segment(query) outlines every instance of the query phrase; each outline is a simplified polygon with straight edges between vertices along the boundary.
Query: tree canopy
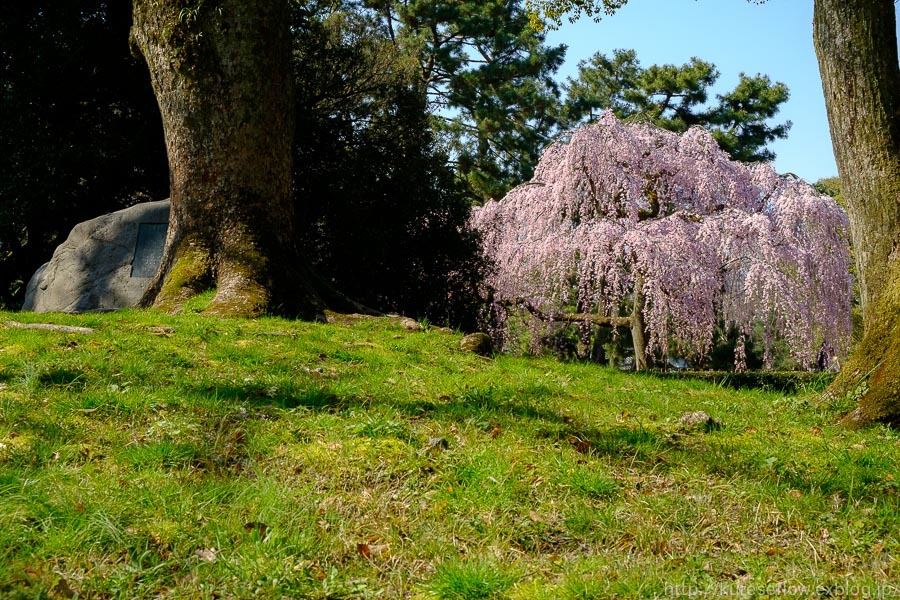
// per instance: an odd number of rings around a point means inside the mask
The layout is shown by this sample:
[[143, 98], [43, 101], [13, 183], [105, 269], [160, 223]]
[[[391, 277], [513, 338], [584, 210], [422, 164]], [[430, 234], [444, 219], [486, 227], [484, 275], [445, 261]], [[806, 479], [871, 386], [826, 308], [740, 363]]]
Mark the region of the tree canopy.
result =
[[766, 122], [777, 114], [782, 104], [788, 100], [789, 92], [785, 83], [774, 83], [765, 75], [748, 76], [741, 72], [739, 82], [733, 90], [716, 96], [717, 104], [707, 106], [710, 88], [718, 81], [719, 73], [714, 64], [695, 58], [681, 66], [670, 64], [642, 67], [635, 51], [618, 49], [609, 57], [599, 52], [579, 63], [577, 78], [568, 80], [565, 113], [568, 125], [591, 120], [603, 110], [610, 109], [620, 118], [644, 120], [671, 131], [683, 132], [695, 124], [709, 129], [718, 143], [733, 159], [747, 162], [774, 160], [775, 154], [765, 146], [774, 140], [786, 138], [791, 122], [771, 126]]
[[530, 177], [542, 147], [551, 140], [558, 124], [559, 90], [553, 76], [564, 60], [565, 46], [550, 47], [545, 44], [544, 35], [531, 26], [529, 16], [520, 0], [466, 0], [450, 3], [439, 0], [366, 0], [365, 5], [374, 9], [390, 39], [417, 64], [422, 90], [426, 93], [437, 131], [447, 145], [457, 171], [479, 198], [501, 197], [510, 187]]
[[[770, 367], [774, 339], [785, 339], [798, 363], [808, 368], [847, 352], [850, 336], [851, 277], [846, 239], [849, 234], [847, 216], [830, 197], [818, 194], [810, 185], [791, 177], [779, 177], [767, 163], [749, 166], [730, 160], [707, 131], [695, 127], [680, 135], [645, 124], [623, 124], [608, 110], [594, 124], [581, 127], [568, 143], [548, 147], [531, 181], [515, 189], [500, 202], [491, 202], [478, 209], [474, 217], [496, 269], [489, 280], [498, 300], [550, 318], [622, 325], [627, 318], [636, 338], [636, 360], [640, 366], [644, 354], [702, 356], [710, 350], [717, 323], [739, 330], [736, 366], [745, 367], [745, 340], [754, 337], [764, 349]], [[647, 345], [637, 342], [647, 332]]]
[[[292, 3], [291, 25], [296, 133], [293, 145], [293, 204], [299, 218], [295, 237], [323, 278], [374, 308], [428, 318], [432, 321], [473, 327], [478, 283], [483, 266], [476, 237], [466, 224], [470, 202], [435, 138], [413, 61], [392, 43], [370, 11], [329, 1]], [[0, 303], [17, 307], [26, 281], [76, 223], [143, 200], [168, 196], [168, 176], [159, 110], [143, 64], [128, 51], [129, 7], [109, 4], [103, 0], [84, 0], [72, 3], [34, 2], [26, 9], [0, 12], [3, 94], [0, 101], [5, 117], [0, 123], [0, 143], [7, 149], [0, 157], [0, 276], [4, 285]]]
[[295, 9], [294, 43], [295, 99], [297, 122], [294, 149], [294, 182], [299, 238], [317, 271], [350, 297], [384, 312], [395, 312], [469, 328], [474, 327], [480, 301], [478, 290], [485, 267], [477, 237], [467, 222], [471, 203], [464, 186], [456, 177], [430, 128], [430, 116], [413, 66], [369, 13], [331, 5], [318, 7], [311, 3]]

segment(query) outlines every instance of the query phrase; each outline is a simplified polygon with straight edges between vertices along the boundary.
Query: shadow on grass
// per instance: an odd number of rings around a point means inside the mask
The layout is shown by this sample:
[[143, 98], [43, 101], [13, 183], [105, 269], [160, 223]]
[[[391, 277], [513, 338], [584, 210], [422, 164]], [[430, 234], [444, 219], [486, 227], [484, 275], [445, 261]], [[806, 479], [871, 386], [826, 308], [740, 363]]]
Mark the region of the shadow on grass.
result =
[[[244, 384], [207, 385], [188, 388], [187, 393], [214, 400], [239, 402], [256, 407], [270, 406], [283, 409], [306, 408], [311, 410], [333, 412], [377, 404], [381, 404], [411, 416], [427, 416], [440, 419], [444, 418], [456, 421], [469, 419], [474, 416], [489, 417], [515, 417], [523, 419], [564, 423], [571, 422], [570, 418], [553, 411], [536, 407], [533, 403], [520, 399], [527, 391], [493, 387], [467, 390], [454, 396], [443, 396], [435, 401], [419, 400], [411, 401], [342, 395], [338, 395], [326, 385], [315, 385], [307, 387], [284, 386], [278, 387], [250, 383]], [[527, 390], [528, 394], [535, 395], [540, 401], [541, 390]]]
[[[564, 414], [542, 406], [542, 398], [553, 390], [518, 388], [514, 386], [491, 386], [469, 389], [451, 396], [442, 396], [433, 401], [341, 395], [325, 385], [282, 386], [278, 390], [250, 383], [196, 387], [187, 391], [208, 399], [226, 403], [232, 401], [249, 407], [287, 409], [301, 408], [312, 411], [333, 413], [371, 409], [381, 406], [412, 418], [423, 417], [448, 424], [517, 421], [534, 432], [534, 436], [585, 455], [632, 463], [637, 462], [654, 469], [692, 461], [701, 463], [707, 472], [730, 478], [738, 476], [802, 490], [814, 490], [827, 495], [838, 493], [849, 498], [869, 496], [876, 492], [887, 497], [897, 497], [899, 488], [888, 475], [893, 468], [876, 452], [839, 452], [822, 468], [811, 472], [791, 459], [769, 457], [768, 453], [704, 442], [712, 433], [679, 433], [635, 424], [596, 428]], [[228, 468], [243, 457], [243, 449], [226, 441], [235, 438], [228, 422], [217, 426], [224, 433], [204, 442], [216, 451], [202, 452], [200, 460], [206, 457], [206, 467]], [[413, 429], [398, 426], [395, 421], [376, 418], [369, 423], [362, 415], [356, 434], [377, 437], [391, 436], [409, 440], [417, 435]], [[184, 457], [168, 448], [157, 448], [157, 455], [142, 458], [154, 462], [176, 459], [198, 464], [198, 456]]]
[[573, 424], [566, 427], [539, 429], [536, 436], [569, 444], [582, 454], [607, 457], [613, 459], [639, 460], [653, 462], [662, 461], [662, 455], [671, 450], [679, 449], [665, 433], [649, 430], [639, 427], [614, 427], [603, 429], [578, 427]]
[[321, 386], [305, 388], [279, 388], [267, 387], [255, 384], [240, 385], [235, 383], [226, 385], [206, 386], [189, 389], [188, 392], [205, 398], [227, 402], [234, 402], [248, 405], [252, 407], [272, 407], [285, 409], [306, 408], [311, 410], [333, 412], [354, 406], [362, 404], [361, 400], [350, 398], [342, 398], [334, 393], [326, 386]]
[[462, 421], [477, 416], [484, 418], [513, 417], [521, 419], [564, 423], [572, 421], [570, 417], [536, 406], [534, 401], [523, 400], [524, 395], [539, 401], [551, 392], [547, 388], [537, 387], [526, 389], [491, 386], [484, 388], [473, 388], [452, 396], [443, 396], [436, 401], [419, 400], [394, 403], [397, 409], [412, 416], [426, 415], [436, 418], [442, 417], [457, 421]]
[[53, 369], [39, 376], [39, 383], [46, 387], [66, 387], [76, 389], [81, 389], [85, 387], [86, 380], [86, 376], [83, 372], [66, 369]]
[[435, 420], [456, 423], [476, 421], [492, 422], [510, 418], [531, 423], [538, 437], [570, 445], [582, 453], [632, 459], [636, 457], [647, 460], [655, 460], [662, 452], [676, 447], [665, 434], [638, 426], [601, 429], [584, 426], [568, 415], [537, 406], [542, 396], [551, 394], [551, 390], [542, 388], [528, 389], [498, 386], [469, 389], [452, 396], [444, 396], [434, 401], [421, 400], [407, 401], [390, 399], [376, 400], [366, 397], [340, 396], [325, 386], [274, 389], [254, 384], [241, 385], [234, 384], [194, 388], [193, 393], [212, 399], [238, 402], [256, 407], [268, 406], [285, 409], [303, 408], [314, 411], [336, 412], [381, 404], [412, 417], [426, 416]]
[[738, 390], [748, 390], [757, 389], [765, 391], [789, 394], [794, 394], [809, 391], [815, 392], [825, 390], [835, 378], [835, 373], [816, 371], [748, 371], [744, 372], [722, 371], [649, 371], [645, 376], [668, 380], [674, 379], [703, 381], [721, 387]]

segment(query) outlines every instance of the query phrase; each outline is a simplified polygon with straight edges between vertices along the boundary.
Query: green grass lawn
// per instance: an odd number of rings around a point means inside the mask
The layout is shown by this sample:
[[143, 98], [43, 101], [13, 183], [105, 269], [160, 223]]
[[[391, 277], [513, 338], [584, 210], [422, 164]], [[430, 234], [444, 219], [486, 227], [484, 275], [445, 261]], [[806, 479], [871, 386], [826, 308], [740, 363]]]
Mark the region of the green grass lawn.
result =
[[[0, 319], [95, 327], [94, 334], [16, 329], [0, 325], [0, 597], [7, 598], [475, 598], [744, 597], [900, 597], [900, 434], [883, 426], [853, 433], [832, 425], [844, 405], [825, 404], [814, 391], [796, 395], [726, 389], [705, 383], [626, 374], [594, 365], [509, 357], [483, 358], [458, 350], [459, 336], [435, 329], [412, 333], [390, 319], [363, 319], [328, 325], [269, 319], [243, 321], [134, 312], [73, 316], [0, 313]], [[686, 430], [678, 421], [685, 412], [701, 410], [722, 422], [720, 430]]]

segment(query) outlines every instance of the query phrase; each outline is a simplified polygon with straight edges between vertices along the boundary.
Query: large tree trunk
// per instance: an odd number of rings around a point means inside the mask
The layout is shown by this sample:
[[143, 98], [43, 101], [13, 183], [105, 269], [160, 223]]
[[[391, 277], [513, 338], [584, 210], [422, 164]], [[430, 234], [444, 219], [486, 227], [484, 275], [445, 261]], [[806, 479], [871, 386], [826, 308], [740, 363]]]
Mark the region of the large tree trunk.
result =
[[860, 405], [845, 421], [853, 426], [879, 420], [897, 425], [900, 421], [900, 67], [898, 61], [894, 0], [816, 0], [814, 12], [814, 41], [819, 63], [833, 143], [843, 191], [847, 197], [864, 314], [865, 334], [833, 388], [834, 393], [861, 393]]
[[217, 291], [207, 312], [253, 316], [270, 310], [315, 319], [325, 308], [310, 271], [300, 259], [294, 240], [291, 149], [293, 128], [288, 0], [216, 0], [133, 0], [132, 44], [145, 57], [162, 115], [170, 169], [171, 217], [162, 264], [141, 304], [176, 312], [190, 296], [214, 287]]

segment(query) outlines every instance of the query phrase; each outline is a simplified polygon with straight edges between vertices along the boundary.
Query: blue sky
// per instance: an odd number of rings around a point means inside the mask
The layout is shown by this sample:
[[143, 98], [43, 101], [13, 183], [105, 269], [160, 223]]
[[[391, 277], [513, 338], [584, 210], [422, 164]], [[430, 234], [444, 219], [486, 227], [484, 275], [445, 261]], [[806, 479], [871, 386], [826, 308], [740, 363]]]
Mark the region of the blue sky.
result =
[[564, 23], [559, 30], [548, 34], [548, 44], [568, 44], [567, 61], [558, 74], [561, 81], [577, 73], [577, 63], [598, 51], [608, 54], [615, 48], [634, 49], [642, 65], [663, 64], [685, 64], [692, 56], [714, 63], [721, 72], [715, 91], [724, 92], [734, 88], [742, 71], [750, 75], [767, 74], [772, 80], [784, 82], [790, 89], [791, 97], [777, 117], [777, 122], [792, 121], [793, 125], [788, 138], [771, 144], [770, 148], [776, 153], [775, 167], [778, 172], [792, 172], [809, 181], [837, 175], [812, 37], [813, 0], [770, 0], [761, 6], [743, 0], [633, 0], [613, 17], [606, 17], [598, 23], [584, 17], [575, 24]]

